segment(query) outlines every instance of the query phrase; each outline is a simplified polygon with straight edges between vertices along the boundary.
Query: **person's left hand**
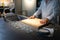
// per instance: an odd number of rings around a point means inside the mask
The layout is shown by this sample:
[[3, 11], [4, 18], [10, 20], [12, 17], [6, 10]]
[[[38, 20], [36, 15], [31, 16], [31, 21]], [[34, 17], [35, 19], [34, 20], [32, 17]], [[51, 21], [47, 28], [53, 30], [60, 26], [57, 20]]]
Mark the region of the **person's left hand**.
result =
[[42, 24], [47, 24], [49, 20], [46, 18], [47, 19], [43, 19], [39, 22]]

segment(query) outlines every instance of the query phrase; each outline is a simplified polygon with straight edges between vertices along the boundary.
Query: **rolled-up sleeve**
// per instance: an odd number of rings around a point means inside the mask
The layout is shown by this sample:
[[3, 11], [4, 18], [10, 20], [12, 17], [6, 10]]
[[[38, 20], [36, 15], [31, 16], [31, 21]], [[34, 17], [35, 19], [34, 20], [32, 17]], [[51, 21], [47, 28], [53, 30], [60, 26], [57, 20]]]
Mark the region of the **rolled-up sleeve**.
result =
[[50, 14], [47, 18], [50, 20], [53, 20], [53, 17], [54, 19], [57, 13], [58, 7], [58, 3], [57, 5], [58, 2], [56, 1], [58, 0], [54, 1], [54, 3], [50, 12]]
[[50, 20], [52, 20], [54, 17], [54, 12], [50, 14], [47, 18]]
[[46, 17], [50, 20], [52, 20], [55, 16], [55, 7], [52, 7], [50, 13], [49, 11], [49, 15]]
[[36, 12], [35, 11], [34, 16], [38, 17], [39, 14], [40, 16], [41, 12], [41, 4], [40, 6]]

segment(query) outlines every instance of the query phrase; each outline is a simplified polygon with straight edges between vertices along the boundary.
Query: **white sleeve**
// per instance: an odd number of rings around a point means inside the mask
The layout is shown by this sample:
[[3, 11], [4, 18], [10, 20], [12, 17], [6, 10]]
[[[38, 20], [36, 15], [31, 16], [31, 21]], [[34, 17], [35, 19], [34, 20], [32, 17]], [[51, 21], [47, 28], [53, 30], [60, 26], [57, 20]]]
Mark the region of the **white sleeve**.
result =
[[36, 12], [35, 11], [34, 16], [38, 17], [39, 14], [40, 16], [41, 12], [41, 5]]
[[53, 7], [50, 12], [49, 16], [47, 17], [50, 21], [51, 20], [55, 17], [55, 11], [54, 7]]

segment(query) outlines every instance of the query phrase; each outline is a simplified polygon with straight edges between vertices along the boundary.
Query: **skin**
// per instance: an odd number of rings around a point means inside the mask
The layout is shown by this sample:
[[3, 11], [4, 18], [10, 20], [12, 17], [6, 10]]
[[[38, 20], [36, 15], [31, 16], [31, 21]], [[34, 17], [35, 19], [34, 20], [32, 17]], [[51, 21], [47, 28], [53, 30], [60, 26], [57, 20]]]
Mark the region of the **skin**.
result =
[[[47, 17], [46, 19], [44, 19], [40, 20], [40, 23], [43, 24], [47, 24], [49, 20], [48, 19]], [[35, 16], [31, 16], [28, 18], [32, 19], [37, 18]]]
[[40, 21], [41, 24], [47, 24], [49, 20], [47, 18], [45, 19]]
[[37, 18], [35, 16], [31, 16], [28, 18], [32, 19]]
[[[49, 20], [48, 19], [48, 18], [44, 19], [43, 19], [39, 22], [42, 24], [47, 24]], [[30, 16], [29, 18], [33, 19], [37, 17], [34, 16]], [[49, 0], [46, 0], [46, 5], [48, 1]]]

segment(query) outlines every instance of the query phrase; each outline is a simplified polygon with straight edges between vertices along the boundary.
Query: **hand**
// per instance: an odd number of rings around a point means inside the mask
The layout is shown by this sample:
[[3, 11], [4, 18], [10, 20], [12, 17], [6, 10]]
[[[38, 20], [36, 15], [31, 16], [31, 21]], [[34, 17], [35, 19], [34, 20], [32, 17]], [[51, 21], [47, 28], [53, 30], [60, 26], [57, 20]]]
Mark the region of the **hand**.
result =
[[35, 18], [35, 16], [31, 16], [28, 18], [33, 19]]
[[47, 24], [49, 20], [47, 18], [45, 19], [43, 21], [43, 19], [39, 22], [42, 24]]

